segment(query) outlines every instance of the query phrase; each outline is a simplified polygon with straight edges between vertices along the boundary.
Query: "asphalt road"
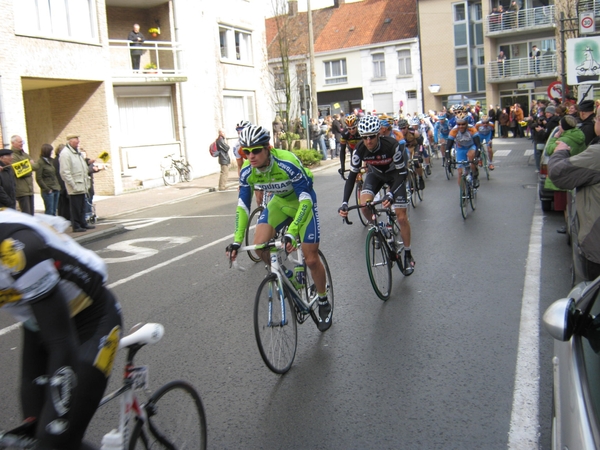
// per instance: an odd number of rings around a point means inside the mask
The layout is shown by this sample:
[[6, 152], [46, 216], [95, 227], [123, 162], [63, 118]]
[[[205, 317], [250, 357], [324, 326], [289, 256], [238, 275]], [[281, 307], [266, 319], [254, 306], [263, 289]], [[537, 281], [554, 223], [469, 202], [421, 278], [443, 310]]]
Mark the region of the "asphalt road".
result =
[[[353, 226], [344, 225], [336, 212], [341, 200], [342, 181], [333, 168], [315, 175], [322, 231], [322, 249], [330, 265], [335, 288], [335, 309], [332, 329], [321, 334], [310, 320], [298, 328], [298, 349], [292, 370], [283, 377], [271, 373], [261, 360], [254, 337], [252, 315], [255, 292], [265, 272], [261, 264], [252, 264], [245, 254], [239, 258], [246, 272], [230, 269], [223, 253], [233, 231], [237, 192], [214, 193], [118, 218], [128, 232], [86, 245], [108, 259], [111, 285], [122, 303], [126, 329], [138, 322], [161, 322], [167, 330], [161, 343], [141, 350], [137, 363], [149, 365], [153, 389], [173, 379], [186, 379], [196, 386], [207, 409], [209, 448], [230, 449], [291, 448], [358, 449], [493, 449], [506, 448], [511, 425], [523, 292], [532, 224], [539, 211], [533, 162], [521, 152], [499, 160], [491, 180], [481, 181], [478, 208], [464, 221], [460, 213], [456, 178], [448, 181], [438, 163], [427, 183], [424, 201], [410, 212], [416, 271], [407, 279], [394, 269], [392, 297], [385, 303], [376, 297], [369, 282], [364, 259], [365, 228], [356, 219]], [[570, 290], [569, 248], [556, 230], [562, 223], [561, 213], [550, 213], [543, 218], [539, 313]], [[18, 330], [0, 335], [0, 364], [3, 372], [1, 424], [4, 428], [15, 422], [19, 345]], [[550, 447], [551, 379], [551, 340], [542, 328], [531, 332], [539, 337], [539, 401], [535, 398], [540, 448]], [[99, 411], [87, 434], [92, 443], [116, 425], [116, 404]], [[119, 354], [111, 386], [116, 387], [122, 364]], [[0, 315], [0, 331], [12, 323], [6, 315]]]

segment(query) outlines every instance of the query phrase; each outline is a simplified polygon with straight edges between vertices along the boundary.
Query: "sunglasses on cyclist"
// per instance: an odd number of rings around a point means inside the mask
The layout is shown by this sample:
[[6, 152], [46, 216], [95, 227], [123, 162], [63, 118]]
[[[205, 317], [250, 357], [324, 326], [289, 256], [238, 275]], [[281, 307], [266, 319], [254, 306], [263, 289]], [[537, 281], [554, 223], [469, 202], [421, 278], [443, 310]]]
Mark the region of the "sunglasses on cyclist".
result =
[[263, 151], [264, 147], [262, 146], [258, 147], [248, 148], [243, 148], [242, 151], [243, 151], [245, 155], [249, 155], [251, 153], [255, 155], [257, 155], [261, 153]]
[[361, 136], [362, 139], [366, 141], [367, 140], [371, 140], [376, 139], [378, 135], [376, 134], [372, 134], [374, 135], [365, 135]]
[[348, 130], [352, 131], [357, 129], [357, 126], [352, 126], [354, 127], [348, 127]]

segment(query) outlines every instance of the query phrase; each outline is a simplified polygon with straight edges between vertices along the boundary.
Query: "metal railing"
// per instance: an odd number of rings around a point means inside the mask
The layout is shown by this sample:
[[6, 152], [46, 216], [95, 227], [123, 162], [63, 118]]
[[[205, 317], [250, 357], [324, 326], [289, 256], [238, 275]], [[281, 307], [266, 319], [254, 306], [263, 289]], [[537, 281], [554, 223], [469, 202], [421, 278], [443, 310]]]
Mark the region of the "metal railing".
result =
[[580, 0], [578, 3], [578, 12], [581, 13], [594, 11], [595, 12], [595, 16], [600, 16], [600, 0]]
[[[180, 62], [182, 47], [178, 42], [164, 41], [145, 41], [143, 45], [134, 47], [129, 46], [130, 41], [126, 40], [116, 40], [109, 40], [111, 71], [113, 77], [182, 76], [184, 72]], [[130, 49], [143, 50], [144, 52], [140, 60], [140, 69], [135, 71], [132, 67]]]
[[545, 55], [535, 59], [530, 58], [508, 59], [503, 62], [489, 62], [487, 66], [486, 81], [501, 81], [515, 79], [532, 79], [542, 77], [546, 77], [557, 76], [557, 58], [555, 54], [553, 55]]
[[522, 9], [517, 12], [513, 11], [507, 11], [500, 14], [491, 14], [486, 17], [486, 34], [493, 34], [530, 28], [551, 27], [556, 25], [555, 12], [554, 5], [532, 8]]

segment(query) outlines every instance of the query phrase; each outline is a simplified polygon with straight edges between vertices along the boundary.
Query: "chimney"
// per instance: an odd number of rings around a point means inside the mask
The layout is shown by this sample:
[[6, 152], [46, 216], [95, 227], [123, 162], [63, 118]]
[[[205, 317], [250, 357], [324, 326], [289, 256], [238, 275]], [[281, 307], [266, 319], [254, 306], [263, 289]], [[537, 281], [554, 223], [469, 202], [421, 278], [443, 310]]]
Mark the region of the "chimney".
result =
[[334, 4], [333, 6], [337, 8], [341, 5], [345, 4], [345, 0], [334, 0]]
[[291, 17], [293, 17], [297, 15], [298, 9], [298, 4], [297, 0], [288, 0], [288, 15]]

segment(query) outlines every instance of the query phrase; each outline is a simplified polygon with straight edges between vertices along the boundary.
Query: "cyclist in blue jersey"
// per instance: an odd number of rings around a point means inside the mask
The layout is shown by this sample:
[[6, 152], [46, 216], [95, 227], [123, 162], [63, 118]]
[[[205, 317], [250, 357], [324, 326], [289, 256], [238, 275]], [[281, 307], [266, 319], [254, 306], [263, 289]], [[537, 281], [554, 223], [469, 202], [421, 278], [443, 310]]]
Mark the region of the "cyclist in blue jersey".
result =
[[438, 139], [440, 146], [440, 151], [442, 155], [442, 166], [444, 167], [447, 161], [451, 161], [450, 154], [449, 150], [447, 150], [447, 142], [449, 134], [451, 128], [448, 120], [446, 114], [439, 114], [437, 123]]
[[480, 120], [475, 126], [479, 135], [480, 141], [481, 143], [486, 142], [488, 146], [488, 167], [490, 170], [494, 170], [493, 157], [492, 141], [495, 133], [495, 127], [494, 123], [490, 121], [488, 115], [483, 115]]
[[[274, 193], [258, 220], [254, 237], [254, 244], [265, 243], [274, 238], [277, 232], [287, 225], [288, 229], [283, 239], [287, 252], [293, 251], [299, 238], [302, 243], [302, 248], [306, 263], [310, 270], [318, 292], [319, 321], [318, 328], [321, 332], [329, 329], [332, 323], [332, 308], [327, 296], [326, 277], [325, 269], [319, 257], [320, 228], [316, 194], [313, 188], [313, 175], [292, 152], [272, 148], [270, 144], [270, 132], [259, 126], [249, 126], [242, 131], [240, 137], [241, 149], [247, 157], [240, 174], [240, 186], [238, 204], [236, 212], [236, 225], [234, 242], [227, 247], [226, 254], [232, 261], [236, 259], [238, 250], [243, 242], [250, 212], [252, 192], [255, 188]], [[270, 254], [268, 249], [259, 253], [266, 264], [270, 264]]]
[[[479, 136], [475, 127], [469, 127], [465, 117], [460, 117], [460, 111], [456, 120], [457, 124], [455, 128], [451, 129], [448, 138], [448, 151], [450, 151], [455, 144], [456, 148], [456, 161], [470, 161], [479, 156], [480, 148], [480, 143]], [[476, 164], [470, 164], [475, 188], [479, 187], [478, 169]], [[459, 186], [465, 164], [458, 164], [458, 180]]]

